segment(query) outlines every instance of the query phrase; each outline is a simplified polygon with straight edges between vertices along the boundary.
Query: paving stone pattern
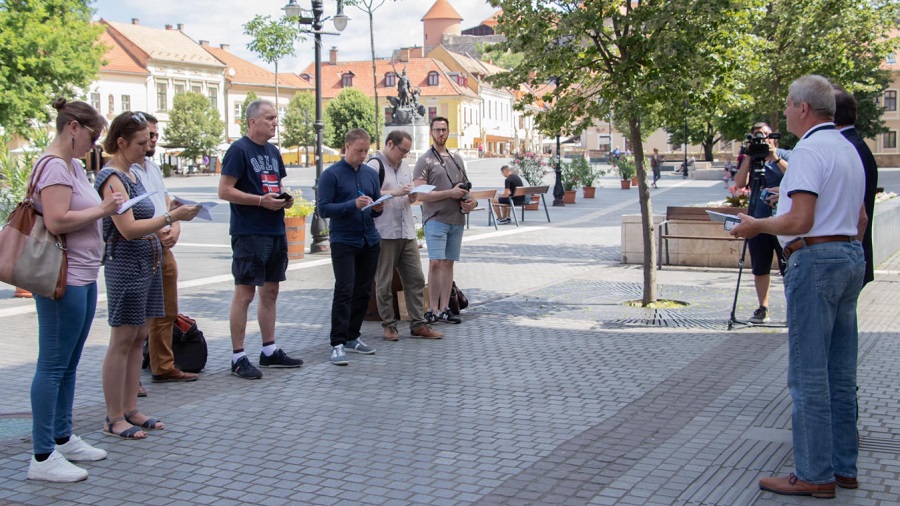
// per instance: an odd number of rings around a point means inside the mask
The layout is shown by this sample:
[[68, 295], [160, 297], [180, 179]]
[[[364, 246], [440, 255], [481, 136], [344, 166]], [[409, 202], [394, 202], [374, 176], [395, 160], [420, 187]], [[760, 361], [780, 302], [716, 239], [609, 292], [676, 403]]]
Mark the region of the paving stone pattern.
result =
[[[35, 313], [0, 313], [5, 337], [0, 370], [0, 504], [182, 505], [401, 504], [592, 504], [801, 504], [811, 500], [780, 497], [758, 491], [758, 478], [791, 471], [790, 398], [786, 390], [786, 331], [779, 328], [741, 328], [726, 332], [736, 276], [734, 269], [668, 268], [658, 273], [660, 297], [689, 301], [687, 309], [654, 311], [622, 307], [622, 301], [641, 297], [641, 268], [617, 263], [620, 214], [637, 212], [636, 193], [606, 188], [598, 200], [552, 210], [552, 224], [531, 217], [519, 230], [506, 225], [499, 233], [473, 220], [456, 278], [472, 302], [461, 325], [440, 325], [447, 338], [437, 341], [404, 338], [397, 343], [382, 342], [380, 324], [366, 321], [362, 335], [378, 352], [371, 356], [351, 355], [348, 368], [330, 365], [327, 335], [333, 279], [330, 264], [292, 269], [280, 292], [278, 345], [307, 361], [300, 370], [264, 370], [261, 381], [246, 381], [229, 375], [228, 309], [233, 287], [227, 280], [181, 289], [181, 310], [197, 319], [209, 342], [210, 360], [199, 381], [188, 384], [153, 384], [144, 376], [150, 396], [139, 403], [143, 411], [166, 422], [167, 430], [152, 432], [147, 441], [124, 441], [102, 436], [103, 399], [99, 372], [109, 334], [102, 302], [80, 365], [74, 420], [77, 434], [110, 452], [106, 461], [84, 464], [91, 478], [77, 484], [46, 484], [24, 479], [30, 455], [29, 392], [36, 354]], [[895, 306], [900, 278], [900, 255], [894, 255], [860, 297], [860, 490], [839, 490], [837, 504], [899, 504], [900, 376], [900, 321]], [[662, 202], [703, 201], [712, 182], [684, 182], [653, 194]], [[751, 278], [740, 289], [738, 312], [744, 318], [755, 308]], [[260, 350], [252, 305], [246, 348], [254, 362]], [[772, 308], [775, 320], [785, 314], [779, 279], [773, 279]], [[194, 268], [193, 250], [185, 248], [181, 279]], [[25, 306], [3, 302], [0, 311]], [[322, 256], [309, 256], [301, 262], [318, 262]]]

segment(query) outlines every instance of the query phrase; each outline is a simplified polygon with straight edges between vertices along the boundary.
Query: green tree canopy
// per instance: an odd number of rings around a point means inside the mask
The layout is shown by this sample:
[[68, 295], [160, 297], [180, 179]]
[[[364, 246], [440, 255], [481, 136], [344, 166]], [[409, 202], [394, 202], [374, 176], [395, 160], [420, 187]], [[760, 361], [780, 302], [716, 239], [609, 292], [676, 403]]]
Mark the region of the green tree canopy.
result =
[[241, 114], [241, 118], [238, 118], [239, 122], [241, 136], [246, 136], [248, 131], [249, 126], [246, 119], [246, 113], [247, 109], [252, 102], [258, 99], [256, 93], [251, 90], [247, 94], [245, 99], [242, 105]]
[[[295, 44], [300, 34], [297, 24], [295, 19], [283, 18], [273, 20], [268, 16], [258, 15], [244, 26], [244, 33], [254, 39], [248, 44], [248, 48], [269, 64], [275, 64], [274, 80], [276, 112], [278, 111], [279, 92], [278, 77], [278, 63], [283, 57], [295, 55], [296, 48]], [[276, 139], [280, 144], [280, 124], [276, 129]]]
[[90, 24], [91, 10], [86, 0], [0, 0], [0, 89], [0, 125], [16, 133], [27, 134], [31, 119], [43, 124], [50, 119], [50, 104], [56, 97], [74, 98], [80, 89], [85, 90], [97, 74], [106, 48], [97, 42], [104, 27]]
[[304, 92], [299, 92], [291, 100], [288, 106], [283, 122], [283, 146], [299, 146], [307, 148], [307, 160], [309, 160], [308, 148], [315, 143], [315, 133], [314, 129], [315, 115], [315, 98], [312, 93]]
[[[709, 0], [702, 2], [691, 0], [599, 0], [588, 2], [577, 0], [491, 0], [491, 4], [502, 9], [497, 28], [508, 39], [496, 49], [523, 54], [523, 60], [507, 72], [490, 78], [498, 85], [514, 88], [525, 82], [537, 87], [538, 92], [524, 97], [522, 102], [531, 103], [541, 91], [549, 91], [542, 98], [551, 106], [537, 115], [536, 120], [545, 132], [579, 133], [596, 121], [612, 113], [616, 124], [626, 123], [637, 163], [644, 249], [644, 305], [656, 301], [654, 228], [649, 192], [646, 182], [642, 137], [664, 121], [672, 103], [680, 103], [688, 98], [691, 90], [705, 85], [709, 77], [722, 71], [721, 60], [710, 49], [723, 45], [724, 28], [735, 15], [735, 2], [730, 0]], [[549, 82], [557, 83], [553, 88], [544, 87]]]
[[359, 128], [366, 130], [373, 139], [376, 134], [376, 123], [383, 124], [383, 118], [374, 113], [374, 101], [360, 90], [353, 88], [345, 88], [334, 99], [330, 101], [325, 109], [326, 125], [325, 132], [325, 141], [327, 145], [337, 148], [343, 147], [345, 135], [350, 129]]
[[217, 109], [210, 104], [209, 99], [201, 94], [192, 92], [188, 92], [175, 95], [165, 132], [165, 139], [168, 145], [185, 148], [181, 156], [191, 159], [205, 155], [212, 155], [216, 153], [217, 147], [224, 139], [225, 124], [219, 116]]

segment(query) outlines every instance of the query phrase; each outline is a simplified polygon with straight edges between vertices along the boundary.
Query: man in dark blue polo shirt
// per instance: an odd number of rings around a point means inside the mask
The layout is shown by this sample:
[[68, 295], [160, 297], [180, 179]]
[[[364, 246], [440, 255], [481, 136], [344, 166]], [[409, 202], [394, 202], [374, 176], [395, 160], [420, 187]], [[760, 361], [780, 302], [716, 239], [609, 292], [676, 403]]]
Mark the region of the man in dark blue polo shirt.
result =
[[364, 129], [352, 129], [345, 136], [345, 157], [324, 171], [318, 182], [318, 210], [321, 217], [330, 219], [330, 237], [332, 264], [335, 278], [330, 337], [332, 348], [331, 362], [336, 365], [348, 365], [347, 352], [374, 354], [376, 350], [359, 340], [360, 330], [367, 308], [380, 251], [380, 236], [372, 218], [381, 215], [383, 204], [366, 208], [381, 196], [381, 186], [377, 172], [363, 163], [370, 149], [370, 137]]

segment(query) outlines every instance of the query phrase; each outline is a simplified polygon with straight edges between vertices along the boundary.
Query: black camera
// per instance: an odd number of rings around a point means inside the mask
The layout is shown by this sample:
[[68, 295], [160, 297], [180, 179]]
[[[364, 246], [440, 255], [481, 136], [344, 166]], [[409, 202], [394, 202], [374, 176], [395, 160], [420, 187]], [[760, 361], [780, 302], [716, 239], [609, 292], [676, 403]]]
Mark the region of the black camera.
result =
[[771, 139], [777, 140], [781, 137], [780, 133], [774, 132], [768, 135], [767, 135], [761, 131], [758, 131], [747, 135], [747, 142], [746, 151], [747, 155], [754, 159], [764, 159], [769, 155], [770, 147], [766, 140]]
[[461, 188], [466, 191], [470, 191], [472, 188], [472, 183], [468, 181], [464, 181], [464, 182], [459, 183], [460, 188]]

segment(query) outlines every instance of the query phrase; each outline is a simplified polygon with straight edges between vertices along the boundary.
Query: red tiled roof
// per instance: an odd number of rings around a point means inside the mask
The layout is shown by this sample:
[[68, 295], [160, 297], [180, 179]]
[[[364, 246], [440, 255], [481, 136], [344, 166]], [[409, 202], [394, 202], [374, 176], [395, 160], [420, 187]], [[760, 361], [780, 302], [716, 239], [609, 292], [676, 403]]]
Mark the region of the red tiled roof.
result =
[[[226, 66], [225, 79], [231, 84], [274, 86], [275, 77], [273, 73], [241, 58], [224, 49], [205, 45], [200, 46]], [[279, 72], [278, 79], [279, 86], [303, 89], [313, 89], [313, 85], [295, 74]], [[230, 70], [234, 69], [233, 76]]]
[[482, 22], [481, 25], [484, 25], [492, 27], [496, 26], [498, 23], [498, 17], [502, 14], [502, 10], [497, 10], [493, 15]]
[[[477, 94], [468, 88], [459, 86], [456, 81], [447, 75], [450, 71], [443, 63], [431, 58], [412, 58], [408, 61], [396, 63], [396, 71], [401, 74], [405, 68], [411, 85], [420, 88], [420, 96], [456, 96], [460, 95], [472, 98], [478, 98]], [[372, 97], [374, 93], [372, 81], [372, 61], [355, 61], [353, 62], [338, 62], [335, 66], [323, 61], [322, 70], [322, 97], [328, 99], [336, 97], [342, 90], [342, 76], [348, 72], [354, 73], [353, 87]], [[396, 95], [396, 86], [385, 86], [384, 75], [395, 70], [389, 59], [376, 60], [377, 85], [380, 97]], [[439, 84], [435, 86], [428, 86], [428, 74], [433, 71], [439, 74]], [[314, 75], [314, 64], [309, 64], [300, 74]]]
[[102, 44], [108, 48], [102, 59], [107, 62], [101, 66], [101, 72], [114, 72], [131, 73], [144, 75], [148, 75], [151, 73], [139, 63], [138, 59], [133, 56], [120, 44], [104, 30], [99, 39]]
[[423, 17], [422, 20], [441, 19], [450, 19], [461, 20], [463, 19], [457, 11], [451, 5], [448, 0], [437, 0]]

